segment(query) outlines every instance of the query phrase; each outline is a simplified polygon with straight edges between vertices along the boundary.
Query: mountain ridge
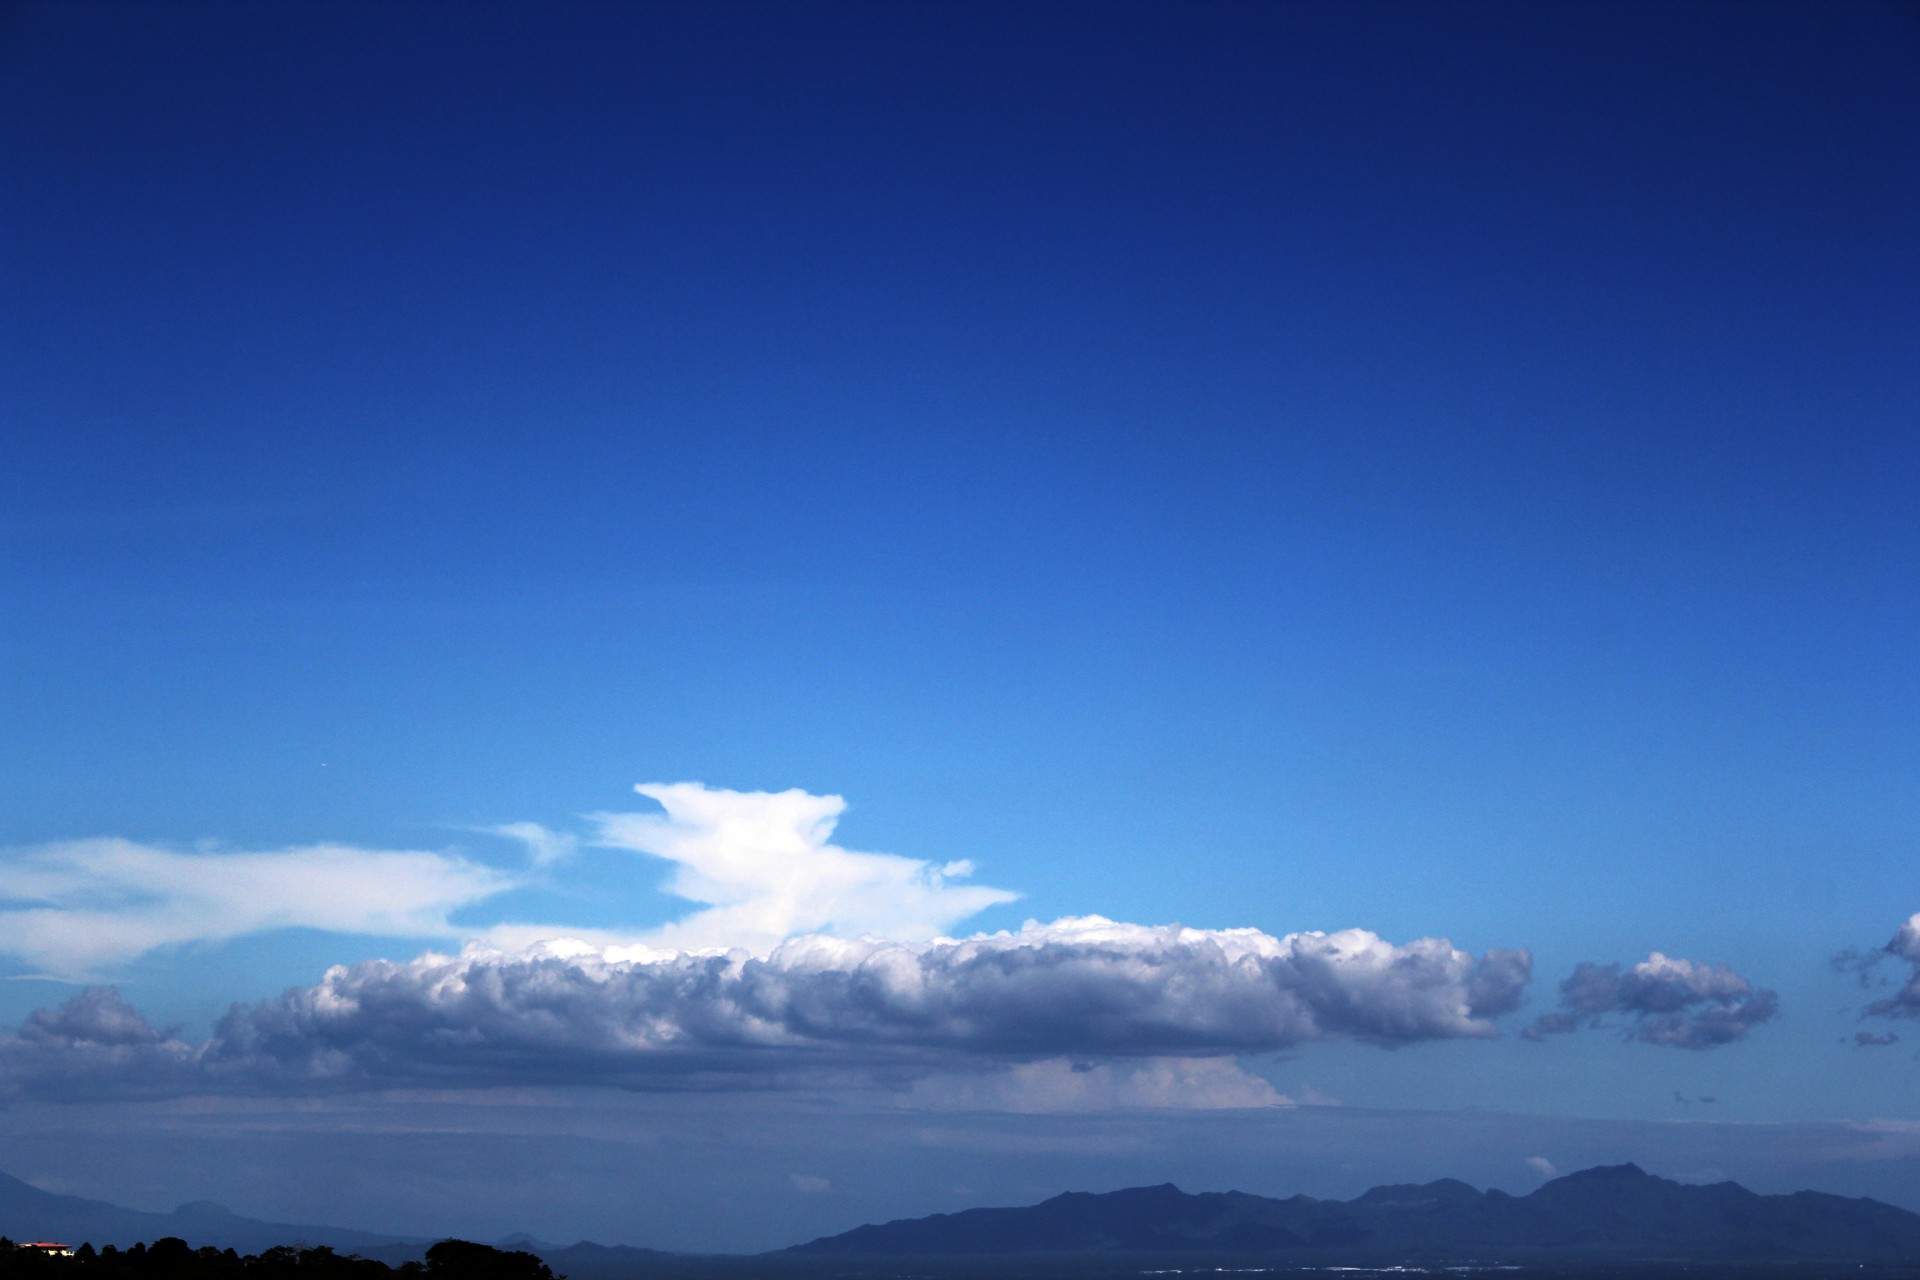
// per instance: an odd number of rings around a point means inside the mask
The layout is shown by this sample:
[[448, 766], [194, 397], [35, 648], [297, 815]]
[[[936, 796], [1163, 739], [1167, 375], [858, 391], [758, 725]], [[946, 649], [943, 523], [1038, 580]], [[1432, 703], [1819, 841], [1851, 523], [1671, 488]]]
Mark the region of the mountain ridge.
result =
[[1736, 1260], [1857, 1258], [1920, 1260], [1920, 1215], [1877, 1201], [1805, 1191], [1767, 1197], [1729, 1181], [1706, 1185], [1681, 1184], [1628, 1164], [1590, 1168], [1554, 1179], [1522, 1197], [1474, 1187], [1454, 1179], [1376, 1187], [1348, 1201], [1299, 1196], [1277, 1199], [1240, 1192], [1187, 1193], [1170, 1184], [1100, 1193], [1068, 1192], [1027, 1207], [976, 1209], [862, 1227], [795, 1246], [788, 1253], [845, 1257], [1036, 1254], [1227, 1253], [1314, 1258], [1483, 1258], [1621, 1257]]

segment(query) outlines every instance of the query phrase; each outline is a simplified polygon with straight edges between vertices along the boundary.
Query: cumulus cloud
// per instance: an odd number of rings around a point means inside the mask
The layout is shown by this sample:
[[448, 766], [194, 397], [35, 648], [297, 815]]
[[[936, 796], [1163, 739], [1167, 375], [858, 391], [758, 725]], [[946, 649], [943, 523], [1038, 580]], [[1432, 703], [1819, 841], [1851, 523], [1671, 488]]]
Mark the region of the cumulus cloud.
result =
[[112, 988], [87, 988], [59, 1007], [32, 1012], [16, 1035], [0, 1040], [0, 1093], [27, 1093], [56, 1099], [110, 1096], [164, 1095], [190, 1091], [199, 1083], [198, 1062], [202, 1050], [179, 1040], [171, 1031], [155, 1029]]
[[[594, 843], [671, 862], [670, 892], [700, 907], [682, 920], [640, 935], [511, 922], [492, 926], [458, 952], [332, 968], [317, 984], [231, 1010], [201, 1044], [150, 1026], [113, 991], [90, 990], [0, 1040], [0, 1092], [51, 1096], [583, 1083], [633, 1088], [774, 1087], [826, 1081], [866, 1083], [925, 1101], [935, 1076], [984, 1105], [1060, 1110], [1144, 1106], [1272, 1106], [1287, 1100], [1229, 1060], [1333, 1037], [1384, 1045], [1496, 1035], [1492, 1020], [1516, 1008], [1531, 973], [1527, 952], [1492, 950], [1476, 957], [1431, 937], [1396, 946], [1365, 930], [1289, 934], [1134, 925], [1088, 916], [953, 939], [952, 925], [1016, 894], [962, 882], [974, 868], [843, 848], [831, 842], [845, 801], [801, 792], [734, 792], [685, 783], [639, 786], [659, 812], [592, 814]], [[161, 946], [296, 926], [397, 936], [459, 937], [449, 914], [501, 891], [555, 876], [580, 842], [532, 822], [484, 828], [526, 844], [532, 869], [510, 875], [447, 854], [318, 846], [262, 852], [184, 854], [113, 839], [21, 849], [0, 870], [0, 946], [59, 974], [81, 975]]]
[[[229, 1011], [209, 1041], [191, 1049], [192, 1088], [331, 1089], [428, 1082], [466, 1086], [537, 1082], [677, 1087], [769, 1082], [808, 1071], [939, 1070], [960, 1061], [1013, 1063], [1061, 1057], [1090, 1061], [1216, 1056], [1273, 1051], [1308, 1041], [1343, 1037], [1391, 1047], [1423, 1040], [1494, 1036], [1493, 1018], [1516, 1007], [1531, 966], [1526, 952], [1491, 951], [1477, 958], [1435, 938], [1395, 946], [1364, 930], [1272, 936], [1250, 928], [1214, 931], [1133, 925], [1086, 916], [968, 939], [909, 942], [810, 935], [785, 941], [765, 956], [556, 945], [511, 955], [473, 946], [461, 954], [335, 967], [317, 985]], [[0, 1061], [17, 1062], [19, 1037], [0, 1045]], [[36, 1075], [15, 1070], [14, 1087], [31, 1089]]]
[[707, 908], [636, 940], [647, 946], [668, 949], [743, 948], [763, 955], [783, 940], [801, 934], [869, 935], [907, 941], [930, 940], [987, 907], [1013, 901], [1019, 896], [1007, 890], [951, 883], [973, 873], [970, 862], [958, 861], [941, 866], [897, 855], [851, 851], [829, 843], [846, 803], [842, 797], [791, 790], [777, 793], [728, 791], [692, 783], [639, 785], [634, 790], [660, 804], [665, 814], [609, 813], [594, 814], [598, 844], [648, 854], [676, 865], [666, 890]]
[[290, 926], [421, 939], [457, 936], [448, 914], [514, 886], [514, 876], [454, 856], [436, 852], [371, 850], [324, 844], [278, 850], [186, 853], [120, 839], [101, 838], [10, 849], [0, 861], [0, 950], [60, 977], [85, 978], [160, 947], [198, 941], [218, 941]]
[[1582, 962], [1560, 986], [1560, 1010], [1541, 1016], [1521, 1034], [1531, 1039], [1572, 1032], [1583, 1026], [1602, 1026], [1615, 1014], [1625, 1019], [1627, 1036], [1650, 1044], [1703, 1050], [1735, 1041], [1777, 1014], [1777, 994], [1757, 987], [1727, 966], [1703, 964], [1657, 952], [1630, 968]]

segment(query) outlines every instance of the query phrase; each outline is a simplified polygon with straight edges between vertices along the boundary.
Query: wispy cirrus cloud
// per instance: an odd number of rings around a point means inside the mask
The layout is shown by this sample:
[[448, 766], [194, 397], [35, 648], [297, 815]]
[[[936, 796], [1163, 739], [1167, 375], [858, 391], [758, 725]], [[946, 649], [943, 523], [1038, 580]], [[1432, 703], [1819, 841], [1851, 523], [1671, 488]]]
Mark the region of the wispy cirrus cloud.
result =
[[577, 836], [571, 833], [553, 831], [537, 823], [522, 821], [475, 828], [480, 832], [519, 842], [525, 847], [534, 866], [544, 868], [553, 866], [569, 859], [577, 852], [579, 841]]
[[673, 1088], [763, 1086], [811, 1071], [925, 1073], [964, 1063], [1016, 1063], [1063, 1057], [1100, 1062], [1258, 1053], [1323, 1039], [1350, 1039], [1390, 1046], [1425, 1040], [1492, 1037], [1495, 1017], [1516, 1007], [1530, 969], [1527, 953], [1494, 951], [1476, 958], [1436, 938], [1396, 946], [1364, 930], [1272, 936], [1253, 929], [1211, 931], [1134, 925], [1087, 917], [964, 939], [913, 943], [811, 936], [788, 940], [768, 955], [660, 953], [642, 957], [550, 947], [512, 955], [487, 950], [335, 967], [317, 985], [230, 1011], [207, 1042], [191, 1047], [159, 1032], [136, 1035], [127, 1009], [94, 992], [84, 1005], [47, 1013], [45, 1030], [0, 1041], [0, 1080], [18, 1092], [71, 1091], [77, 1079], [110, 1091], [116, 1063], [136, 1073], [131, 1089], [304, 1091], [425, 1083], [465, 1086], [534, 1083]]
[[1628, 1038], [1669, 1047], [1707, 1049], [1741, 1039], [1753, 1028], [1773, 1018], [1779, 1009], [1775, 992], [1758, 987], [1727, 966], [1705, 964], [1655, 951], [1636, 965], [1582, 963], [1560, 985], [1560, 1010], [1538, 1017], [1522, 1034], [1531, 1040], [1607, 1024], [1609, 1017], [1621, 1017]]
[[458, 937], [449, 914], [516, 886], [518, 877], [447, 853], [411, 850], [371, 850], [327, 843], [265, 851], [187, 852], [112, 837], [12, 848], [0, 856], [0, 950], [55, 976], [77, 979], [96, 976], [147, 952], [174, 945], [222, 940], [291, 927], [424, 939]]

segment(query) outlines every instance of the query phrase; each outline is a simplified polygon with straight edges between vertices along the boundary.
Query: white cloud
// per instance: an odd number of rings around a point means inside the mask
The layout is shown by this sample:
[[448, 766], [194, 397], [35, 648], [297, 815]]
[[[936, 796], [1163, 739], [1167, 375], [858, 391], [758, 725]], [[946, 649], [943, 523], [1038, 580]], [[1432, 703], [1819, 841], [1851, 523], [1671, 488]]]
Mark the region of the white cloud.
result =
[[199, 941], [216, 941], [288, 927], [414, 938], [456, 937], [448, 914], [514, 886], [514, 876], [437, 852], [370, 850], [326, 844], [267, 851], [185, 853], [120, 839], [100, 838], [10, 849], [0, 859], [0, 950], [60, 977], [84, 978], [161, 947]]
[[1554, 1163], [1542, 1156], [1532, 1156], [1526, 1158], [1524, 1162], [1528, 1169], [1541, 1178], [1551, 1179], [1558, 1176], [1558, 1171]]
[[1000, 889], [950, 883], [973, 873], [972, 863], [962, 860], [940, 866], [901, 856], [845, 850], [828, 842], [847, 803], [839, 796], [817, 796], [796, 789], [777, 793], [727, 791], [692, 783], [639, 785], [635, 790], [662, 805], [665, 814], [605, 813], [593, 815], [600, 844], [663, 858], [677, 867], [665, 887], [672, 893], [708, 908], [635, 940], [646, 946], [679, 950], [740, 947], [763, 955], [783, 940], [801, 934], [867, 935], [903, 941], [929, 940], [985, 908], [1015, 900], [1019, 895]]
[[[973, 938], [913, 943], [816, 935], [787, 940], [766, 956], [592, 950], [576, 942], [509, 955], [474, 946], [462, 954], [335, 967], [319, 984], [230, 1012], [183, 1066], [178, 1089], [291, 1091], [410, 1084], [495, 1085], [537, 1083], [678, 1087], [778, 1082], [811, 1072], [923, 1073], [1063, 1057], [1089, 1062], [1231, 1056], [1337, 1037], [1386, 1045], [1495, 1035], [1492, 1018], [1515, 1007], [1531, 965], [1526, 953], [1493, 951], [1477, 959], [1436, 938], [1395, 946], [1363, 930], [1271, 936], [1250, 928], [1218, 931], [1132, 925], [1088, 916]], [[28, 1092], [63, 1074], [62, 1057], [94, 1042], [23, 1041], [0, 1041], [0, 1075]], [[1227, 1084], [1225, 1075], [1138, 1067], [1105, 1081], [1112, 1097], [1141, 1099]]]
[[[323, 844], [267, 851], [181, 852], [115, 837], [16, 848], [0, 854], [0, 950], [65, 980], [96, 977], [128, 960], [166, 946], [227, 939], [289, 927], [416, 938], [472, 937], [449, 922], [451, 912], [527, 882], [526, 878], [442, 852], [374, 850]], [[846, 850], [828, 842], [845, 802], [836, 796], [728, 791], [687, 783], [637, 788], [663, 806], [665, 814], [599, 814], [594, 819], [602, 843], [675, 862], [669, 892], [707, 906], [686, 919], [647, 933], [508, 921], [480, 932], [495, 947], [516, 951], [547, 940], [572, 939], [596, 949], [627, 947], [626, 958], [648, 958], [682, 950], [741, 947], [763, 954], [795, 933], [866, 934], [915, 941], [930, 939], [984, 908], [1016, 899], [1011, 891], [952, 883], [973, 873], [963, 859], [938, 867], [912, 858]], [[476, 829], [523, 843], [535, 870], [552, 874], [576, 852], [580, 838], [526, 821]]]

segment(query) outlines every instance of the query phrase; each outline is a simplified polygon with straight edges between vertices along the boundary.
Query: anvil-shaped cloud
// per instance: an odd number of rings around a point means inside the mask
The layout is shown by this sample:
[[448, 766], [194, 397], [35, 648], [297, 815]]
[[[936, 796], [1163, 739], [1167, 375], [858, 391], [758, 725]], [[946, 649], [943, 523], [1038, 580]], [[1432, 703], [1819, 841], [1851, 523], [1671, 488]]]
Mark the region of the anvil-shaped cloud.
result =
[[[903, 856], [847, 850], [829, 842], [847, 802], [841, 797], [790, 790], [777, 793], [728, 791], [691, 783], [639, 785], [635, 790], [660, 804], [664, 814], [602, 812], [590, 816], [597, 829], [596, 844], [656, 856], [676, 865], [666, 890], [707, 908], [656, 930], [629, 937], [572, 929], [562, 925], [510, 924], [488, 930], [487, 941], [506, 947], [522, 947], [558, 937], [583, 937], [597, 943], [626, 942], [664, 950], [746, 949], [763, 955], [787, 938], [816, 933], [916, 941], [933, 938], [986, 908], [1018, 898], [1008, 890], [950, 883], [973, 873], [965, 860], [940, 867]], [[537, 848], [553, 843], [553, 835], [523, 824], [515, 831]]]

